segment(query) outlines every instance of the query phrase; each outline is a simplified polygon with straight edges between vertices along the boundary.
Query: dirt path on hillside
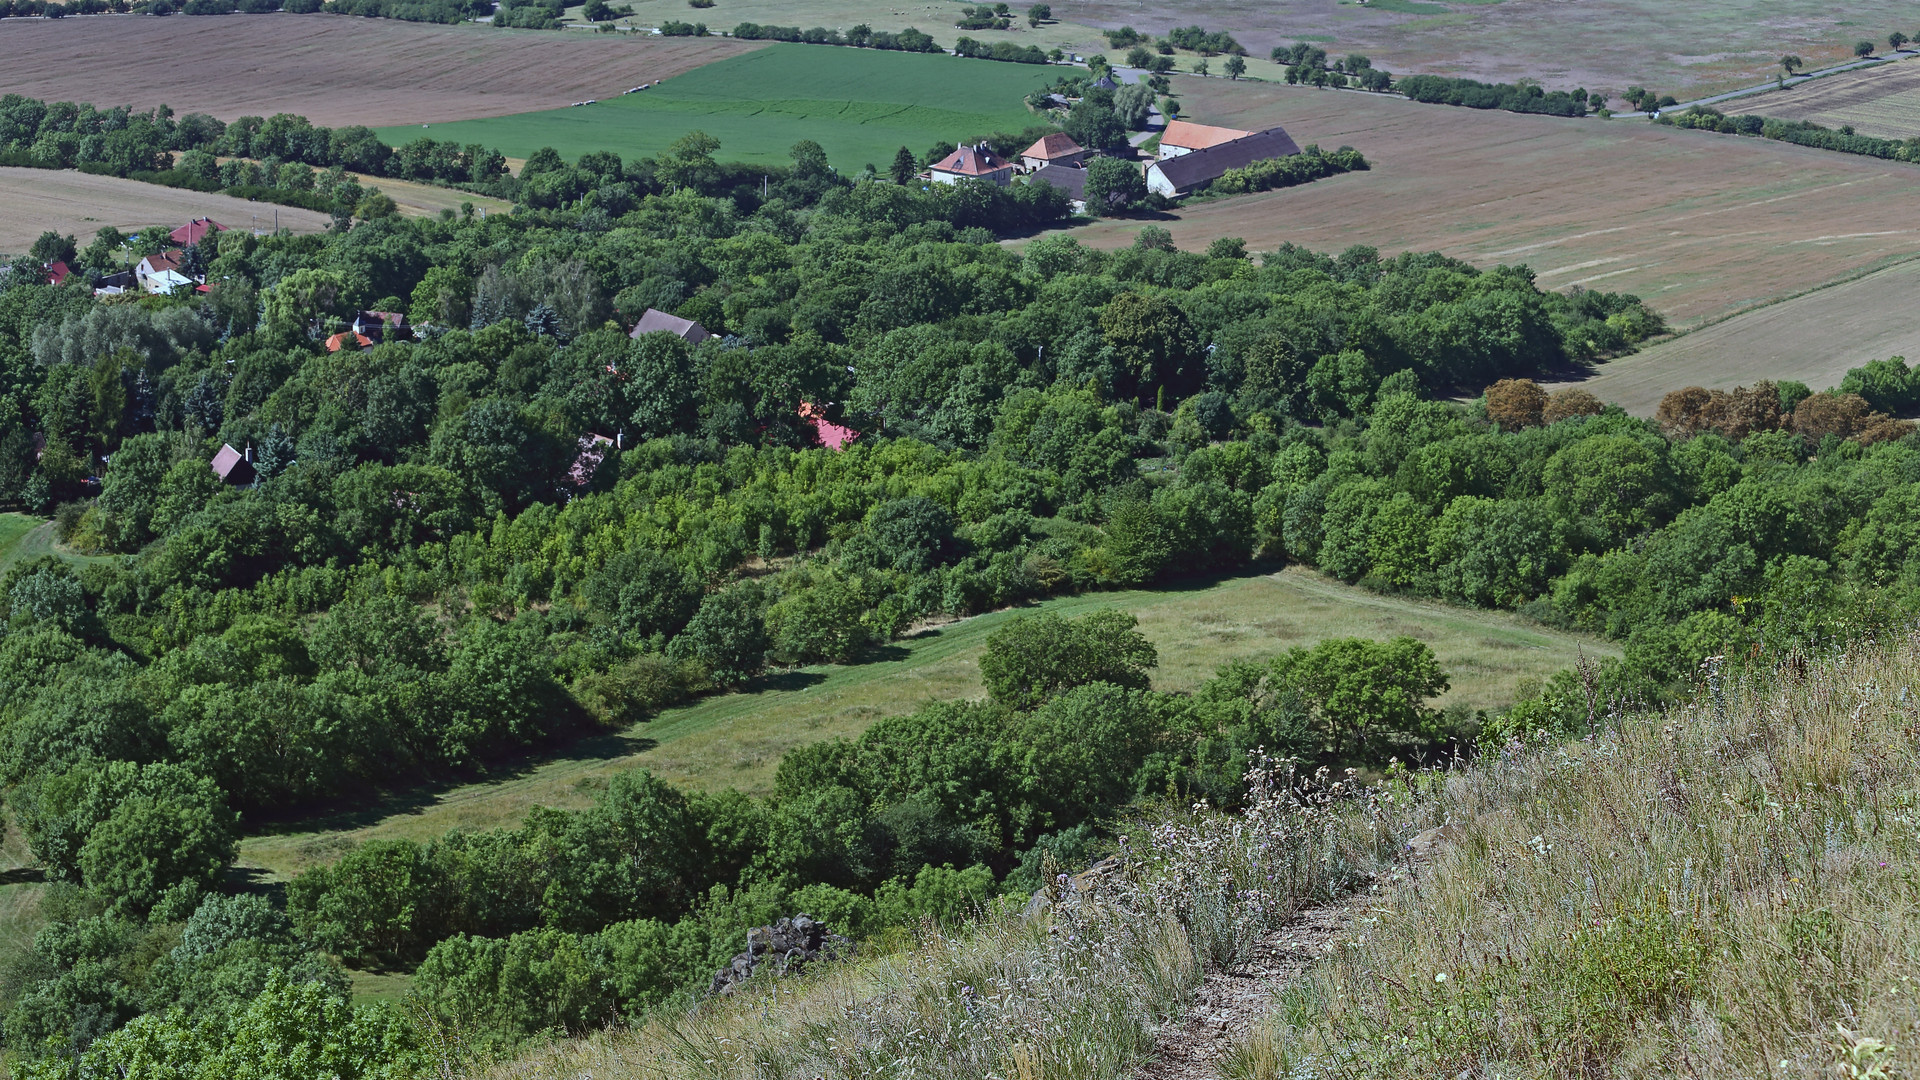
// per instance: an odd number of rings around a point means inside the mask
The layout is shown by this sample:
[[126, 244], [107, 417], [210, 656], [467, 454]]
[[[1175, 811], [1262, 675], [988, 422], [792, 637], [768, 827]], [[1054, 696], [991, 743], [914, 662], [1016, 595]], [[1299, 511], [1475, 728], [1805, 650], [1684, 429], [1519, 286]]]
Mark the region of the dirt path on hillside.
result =
[[1350, 930], [1357, 914], [1377, 899], [1377, 894], [1361, 894], [1299, 913], [1291, 922], [1262, 939], [1249, 966], [1238, 972], [1208, 972], [1181, 1022], [1164, 1026], [1157, 1034], [1154, 1056], [1135, 1073], [1135, 1080], [1217, 1080], [1224, 1057], [1272, 1011], [1278, 993], [1319, 959], [1333, 951]]
[[1404, 850], [1405, 859], [1394, 872], [1376, 878], [1380, 891], [1362, 891], [1303, 911], [1262, 939], [1246, 969], [1230, 972], [1208, 971], [1180, 1022], [1163, 1025], [1157, 1033], [1154, 1055], [1135, 1072], [1133, 1080], [1218, 1080], [1225, 1057], [1275, 1008], [1278, 994], [1291, 982], [1338, 948], [1362, 916], [1385, 903], [1389, 888], [1398, 889], [1414, 878], [1450, 834], [1445, 826], [1425, 831], [1411, 839]]

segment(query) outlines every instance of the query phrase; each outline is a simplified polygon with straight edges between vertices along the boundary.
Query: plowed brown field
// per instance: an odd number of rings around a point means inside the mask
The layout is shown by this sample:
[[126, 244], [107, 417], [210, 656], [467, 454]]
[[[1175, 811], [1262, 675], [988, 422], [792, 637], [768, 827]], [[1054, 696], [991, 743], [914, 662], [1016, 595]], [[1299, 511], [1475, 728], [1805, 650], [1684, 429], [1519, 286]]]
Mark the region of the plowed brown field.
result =
[[[1486, 266], [1523, 263], [1534, 268], [1543, 288], [1586, 287], [1637, 293], [1678, 326], [1692, 326], [1920, 253], [1920, 166], [1623, 120], [1573, 120], [1419, 104], [1395, 97], [1183, 78], [1175, 88], [1196, 120], [1248, 128], [1283, 123], [1301, 144], [1353, 145], [1367, 155], [1374, 168], [1291, 189], [1193, 204], [1165, 223], [1182, 249], [1202, 248], [1216, 236], [1241, 236], [1257, 251], [1290, 241], [1331, 253], [1361, 243], [1384, 251], [1437, 250]], [[1129, 244], [1144, 221], [1107, 221], [1075, 234], [1102, 247]]]
[[230, 227], [272, 228], [277, 210], [279, 225], [297, 232], [316, 232], [328, 227], [328, 215], [297, 208], [283, 207], [121, 179], [74, 172], [0, 167], [0, 253], [18, 254], [26, 251], [44, 230], [74, 235], [83, 247], [101, 227], [112, 225], [125, 231], [149, 225], [178, 225], [196, 217], [211, 217]]
[[381, 126], [486, 117], [565, 106], [578, 99], [612, 97], [640, 83], [660, 80], [758, 46], [728, 39], [666, 39], [571, 32], [497, 30], [481, 25], [446, 26], [347, 16], [283, 14], [167, 17], [119, 16], [0, 20], [0, 89], [50, 100], [90, 101], [96, 104], [169, 105], [178, 113], [203, 112], [222, 118], [290, 112], [325, 126]]
[[1920, 62], [1905, 61], [1811, 80], [1790, 89], [1726, 103], [1722, 108], [1729, 112], [1749, 112], [1770, 117], [1811, 120], [1830, 127], [1853, 126], [1860, 134], [1899, 139], [1920, 135]]

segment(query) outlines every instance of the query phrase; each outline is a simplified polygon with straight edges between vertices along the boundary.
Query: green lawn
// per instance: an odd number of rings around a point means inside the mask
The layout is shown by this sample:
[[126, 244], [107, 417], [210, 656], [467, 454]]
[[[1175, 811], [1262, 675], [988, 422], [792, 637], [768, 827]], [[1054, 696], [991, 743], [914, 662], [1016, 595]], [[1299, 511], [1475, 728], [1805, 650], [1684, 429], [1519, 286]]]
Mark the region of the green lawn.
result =
[[0, 514], [0, 574], [16, 563], [44, 555], [53, 555], [75, 564], [112, 561], [116, 556], [91, 556], [74, 553], [58, 543], [54, 535], [54, 523], [48, 519], [31, 515], [9, 512]]
[[[1019, 612], [1002, 611], [952, 623], [899, 643], [868, 664], [812, 667], [773, 677], [746, 692], [713, 697], [672, 711], [627, 731], [590, 738], [501, 779], [443, 790], [406, 792], [361, 811], [245, 839], [239, 862], [275, 877], [289, 876], [308, 865], [332, 860], [353, 843], [376, 836], [427, 839], [454, 829], [515, 825], [533, 805], [584, 807], [610, 774], [641, 766], [685, 787], [767, 792], [778, 760], [790, 748], [827, 738], [856, 736], [877, 719], [910, 711], [926, 700], [983, 696], [977, 663], [988, 634]], [[1133, 612], [1160, 654], [1154, 687], [1172, 691], [1191, 689], [1232, 659], [1263, 659], [1327, 637], [1411, 635], [1429, 643], [1451, 677], [1453, 689], [1441, 702], [1494, 708], [1512, 701], [1519, 681], [1570, 667], [1582, 649], [1589, 656], [1618, 655], [1608, 644], [1553, 631], [1513, 615], [1374, 594], [1296, 567], [1281, 572], [1154, 589], [1092, 594], [1049, 601], [1044, 607], [1071, 616], [1110, 606]]]
[[819, 143], [842, 172], [856, 171], [870, 163], [884, 170], [902, 144], [918, 154], [937, 141], [965, 139], [999, 130], [1017, 131], [1038, 121], [1024, 106], [1025, 95], [1063, 73], [1063, 68], [825, 46], [778, 44], [677, 76], [643, 92], [601, 99], [595, 105], [440, 124], [380, 129], [380, 137], [397, 144], [421, 137], [494, 146], [510, 157], [522, 158], [547, 145], [571, 160], [588, 151], [612, 150], [626, 157], [656, 154], [687, 132], [699, 129], [721, 140], [720, 160], [765, 163], [785, 163], [790, 146], [805, 138]]

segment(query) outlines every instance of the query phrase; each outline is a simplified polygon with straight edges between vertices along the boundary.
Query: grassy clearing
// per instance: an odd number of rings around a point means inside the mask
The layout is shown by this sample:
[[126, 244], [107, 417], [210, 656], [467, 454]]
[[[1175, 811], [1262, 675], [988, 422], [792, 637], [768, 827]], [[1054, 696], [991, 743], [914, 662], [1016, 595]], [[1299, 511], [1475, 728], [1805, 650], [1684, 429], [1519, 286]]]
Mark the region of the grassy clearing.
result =
[[54, 525], [50, 520], [36, 516], [9, 512], [0, 514], [0, 574], [16, 563], [46, 555], [52, 555], [77, 565], [112, 561], [116, 556], [88, 556], [75, 553], [58, 543], [54, 534]]
[[883, 168], [902, 144], [918, 153], [942, 139], [958, 140], [998, 130], [1018, 130], [1036, 121], [1023, 105], [1026, 94], [1060, 74], [1052, 67], [834, 47], [780, 44], [693, 70], [633, 95], [609, 89], [595, 105], [421, 127], [382, 128], [381, 137], [402, 142], [425, 134], [439, 140], [486, 143], [515, 158], [549, 145], [569, 159], [593, 150], [612, 150], [627, 156], [658, 153], [687, 132], [698, 129], [720, 139], [722, 160], [783, 164], [792, 145], [805, 138], [818, 142], [844, 173], [871, 163]]
[[[414, 792], [351, 815], [249, 838], [242, 845], [241, 864], [280, 878], [334, 858], [353, 843], [376, 836], [427, 839], [457, 827], [486, 828], [514, 824], [534, 805], [584, 807], [608, 775], [641, 766], [686, 787], [767, 792], [780, 756], [795, 746], [827, 738], [856, 736], [879, 717], [907, 713], [926, 700], [984, 696], [976, 664], [988, 634], [1016, 613], [997, 612], [938, 628], [884, 650], [881, 658], [856, 666], [807, 668], [768, 680], [750, 692], [717, 697], [665, 713], [647, 725], [582, 741], [555, 757], [503, 779], [436, 792]], [[1589, 657], [1616, 653], [1607, 644], [1546, 629], [1516, 616], [1373, 594], [1291, 567], [1279, 573], [1173, 588], [1087, 595], [1051, 601], [1046, 607], [1070, 616], [1109, 606], [1132, 611], [1160, 653], [1155, 688], [1176, 691], [1192, 688], [1230, 660], [1268, 658], [1327, 637], [1411, 635], [1429, 643], [1452, 678], [1454, 688], [1442, 703], [1489, 709], [1512, 701], [1518, 682], [1572, 666], [1582, 649]]]

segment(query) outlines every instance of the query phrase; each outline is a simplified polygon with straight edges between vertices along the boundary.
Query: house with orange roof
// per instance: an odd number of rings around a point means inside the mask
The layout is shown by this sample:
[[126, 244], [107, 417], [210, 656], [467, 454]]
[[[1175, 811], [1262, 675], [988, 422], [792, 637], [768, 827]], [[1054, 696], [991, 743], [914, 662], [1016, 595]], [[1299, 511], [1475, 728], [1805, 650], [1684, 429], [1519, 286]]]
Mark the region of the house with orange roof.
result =
[[1029, 171], [1038, 170], [1050, 165], [1071, 168], [1080, 168], [1084, 163], [1086, 151], [1064, 132], [1051, 132], [1020, 153], [1022, 166]]
[[982, 180], [998, 186], [1011, 185], [1014, 168], [1012, 164], [996, 157], [984, 144], [958, 145], [956, 151], [931, 167], [930, 176], [935, 183], [954, 184], [966, 179]]
[[1201, 124], [1177, 119], [1168, 122], [1160, 138], [1157, 160], [1164, 160], [1206, 149], [1225, 143], [1245, 138], [1255, 133], [1247, 131]]

